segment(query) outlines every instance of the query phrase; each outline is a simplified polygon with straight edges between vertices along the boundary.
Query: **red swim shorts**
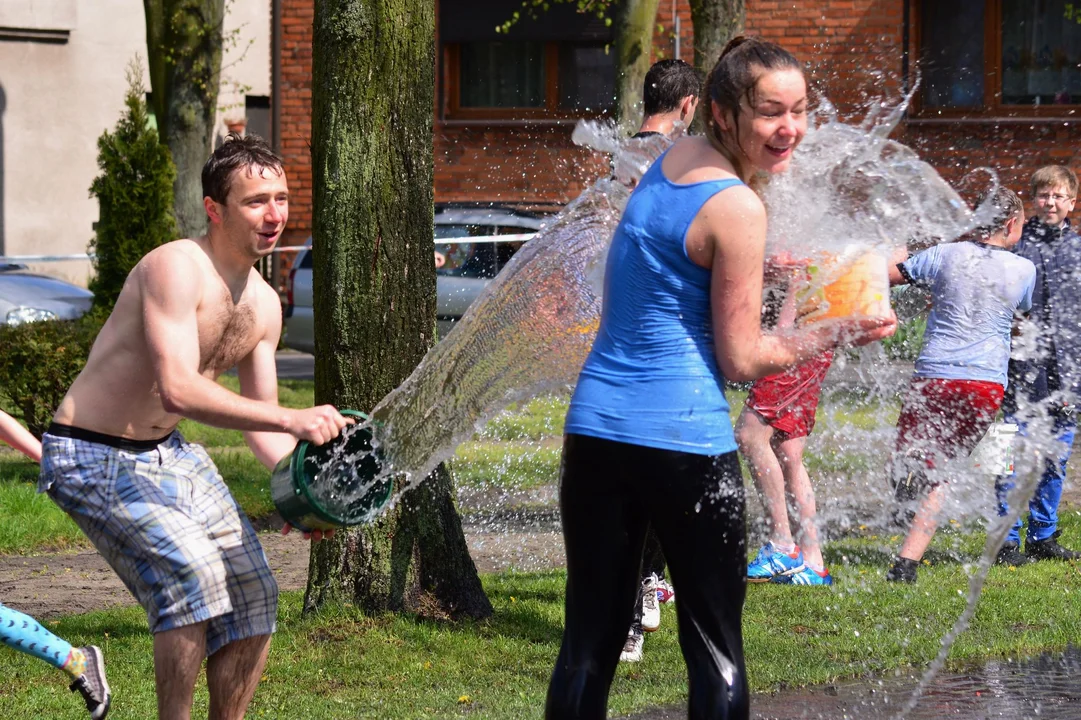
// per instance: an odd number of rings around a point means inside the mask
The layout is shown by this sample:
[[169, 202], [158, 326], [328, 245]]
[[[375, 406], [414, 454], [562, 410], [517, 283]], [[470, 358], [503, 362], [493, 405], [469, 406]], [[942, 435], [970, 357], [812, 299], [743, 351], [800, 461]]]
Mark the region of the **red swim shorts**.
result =
[[833, 352], [828, 350], [823, 355], [780, 373], [764, 377], [754, 382], [747, 397], [746, 406], [758, 414], [773, 428], [791, 438], [807, 437], [814, 427], [816, 411], [819, 401], [822, 383], [832, 362]]
[[911, 379], [898, 422], [897, 452], [902, 453], [914, 453], [922, 456], [928, 468], [934, 469], [936, 459], [944, 460], [970, 454], [994, 420], [1002, 403], [1004, 389], [1001, 384], [985, 381], [921, 378], [915, 377]]

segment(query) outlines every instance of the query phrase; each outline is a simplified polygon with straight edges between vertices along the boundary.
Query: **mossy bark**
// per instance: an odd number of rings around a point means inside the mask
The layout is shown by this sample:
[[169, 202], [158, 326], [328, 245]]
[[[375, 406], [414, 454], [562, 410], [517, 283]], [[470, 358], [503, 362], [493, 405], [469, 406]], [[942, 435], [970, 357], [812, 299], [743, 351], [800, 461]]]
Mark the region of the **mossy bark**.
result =
[[206, 222], [201, 183], [201, 170], [211, 152], [222, 61], [225, 0], [143, 0], [146, 20], [149, 72], [151, 81], [152, 101], [160, 136], [169, 149], [177, 171], [174, 187], [174, 207], [180, 233], [187, 238], [205, 233]]
[[618, 11], [615, 46], [616, 50], [617, 74], [616, 88], [618, 120], [622, 129], [628, 133], [633, 133], [640, 124], [642, 117], [642, 97], [644, 78], [651, 64], [652, 41], [659, 0], [627, 0]]
[[694, 32], [694, 65], [706, 78], [718, 59], [724, 47], [731, 38], [743, 32], [746, 18], [746, 0], [690, 0], [692, 20]]
[[[313, 41], [312, 155], [314, 210], [314, 300], [316, 344], [315, 381], [317, 402], [367, 411], [410, 374], [432, 343], [435, 320], [435, 275], [433, 259], [433, 173], [434, 5], [428, 0], [316, 0]], [[329, 601], [351, 602], [369, 612], [400, 610], [473, 617], [489, 616], [492, 610], [468, 552], [447, 471], [441, 467], [380, 521], [313, 545], [305, 606], [310, 611]]]

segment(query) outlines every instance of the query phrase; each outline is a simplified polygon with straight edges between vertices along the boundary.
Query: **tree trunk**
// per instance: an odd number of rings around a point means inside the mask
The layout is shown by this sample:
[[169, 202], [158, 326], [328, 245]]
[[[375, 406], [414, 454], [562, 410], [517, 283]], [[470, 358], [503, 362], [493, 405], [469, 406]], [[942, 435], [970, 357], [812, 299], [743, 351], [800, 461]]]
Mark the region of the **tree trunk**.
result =
[[642, 94], [644, 78], [650, 66], [653, 33], [659, 0], [628, 0], [619, 11], [615, 39], [617, 75], [616, 91], [618, 120], [621, 128], [627, 135], [635, 132], [642, 121]]
[[143, 0], [146, 18], [148, 57], [153, 107], [161, 137], [170, 150], [177, 172], [174, 184], [174, 206], [180, 233], [187, 238], [200, 235], [207, 229], [201, 184], [201, 170], [211, 151], [222, 58], [224, 7], [225, 0]]
[[690, 0], [691, 11], [694, 34], [694, 64], [704, 79], [712, 69], [724, 47], [731, 38], [743, 32], [746, 13], [745, 0]]
[[[430, 0], [316, 0], [314, 25], [312, 137], [314, 254], [315, 368], [316, 401], [367, 411], [410, 374], [431, 345], [435, 323], [435, 276], [433, 258], [433, 177], [434, 7]], [[402, 609], [440, 615], [486, 617], [492, 611], [468, 552], [448, 473], [441, 467], [379, 521], [313, 545], [305, 606], [310, 611], [331, 600], [351, 602], [369, 612]]]

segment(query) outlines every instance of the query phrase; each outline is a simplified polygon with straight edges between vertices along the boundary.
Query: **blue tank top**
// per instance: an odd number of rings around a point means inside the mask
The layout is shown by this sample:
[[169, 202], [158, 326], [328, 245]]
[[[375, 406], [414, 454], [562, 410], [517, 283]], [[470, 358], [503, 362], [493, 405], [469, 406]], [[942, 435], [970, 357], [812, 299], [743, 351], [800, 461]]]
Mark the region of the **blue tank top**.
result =
[[580, 374], [565, 423], [565, 432], [657, 448], [706, 455], [719, 455], [737, 449], [724, 390], [725, 381], [716, 362], [710, 300], [711, 271], [695, 264], [687, 255], [684, 241], [688, 228], [703, 205], [716, 194], [741, 182], [735, 179], [676, 184], [662, 174], [663, 154], [647, 171], [630, 198], [621, 221], [614, 234], [606, 265], [602, 313], [597, 337]]

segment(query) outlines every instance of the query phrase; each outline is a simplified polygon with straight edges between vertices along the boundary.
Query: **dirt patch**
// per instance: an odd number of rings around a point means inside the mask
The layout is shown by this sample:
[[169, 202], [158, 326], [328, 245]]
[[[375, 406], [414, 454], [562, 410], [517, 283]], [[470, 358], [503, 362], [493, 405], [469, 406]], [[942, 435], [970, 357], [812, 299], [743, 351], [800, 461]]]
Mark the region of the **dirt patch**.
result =
[[[5, 605], [39, 618], [81, 613], [134, 604], [134, 600], [121, 581], [96, 551], [82, 551], [73, 553], [53, 553], [30, 556], [0, 556], [0, 598]], [[522, 531], [467, 530], [466, 534], [472, 555], [480, 572], [496, 572], [510, 569], [538, 570], [564, 566], [562, 538], [558, 530]], [[284, 590], [299, 590], [305, 587], [308, 568], [309, 544], [297, 535], [285, 536], [272, 532], [263, 532], [260, 538], [280, 588]]]

